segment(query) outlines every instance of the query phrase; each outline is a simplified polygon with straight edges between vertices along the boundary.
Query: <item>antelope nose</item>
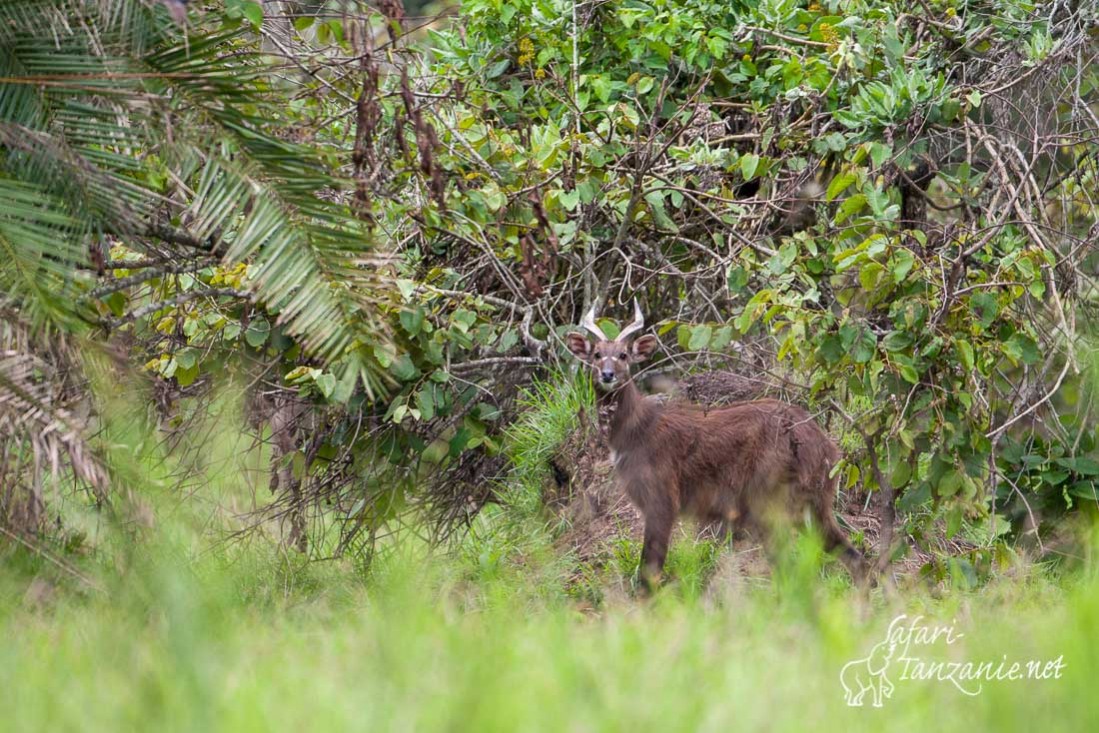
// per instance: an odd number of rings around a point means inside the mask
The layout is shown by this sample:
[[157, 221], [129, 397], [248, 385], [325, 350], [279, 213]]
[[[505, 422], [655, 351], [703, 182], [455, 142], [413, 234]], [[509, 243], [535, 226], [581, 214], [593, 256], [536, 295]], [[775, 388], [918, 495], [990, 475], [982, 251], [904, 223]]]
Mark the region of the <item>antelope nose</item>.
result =
[[615, 375], [613, 370], [602, 370], [601, 373], [601, 379], [603, 383], [610, 383], [614, 381]]

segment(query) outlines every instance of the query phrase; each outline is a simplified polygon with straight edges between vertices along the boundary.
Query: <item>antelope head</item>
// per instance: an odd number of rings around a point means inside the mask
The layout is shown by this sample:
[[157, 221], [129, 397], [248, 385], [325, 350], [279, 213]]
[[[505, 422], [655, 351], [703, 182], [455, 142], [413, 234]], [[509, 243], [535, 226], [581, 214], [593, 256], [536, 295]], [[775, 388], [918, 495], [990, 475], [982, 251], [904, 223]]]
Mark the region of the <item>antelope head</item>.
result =
[[580, 325], [596, 337], [594, 341], [577, 332], [570, 332], [566, 338], [567, 347], [576, 357], [593, 369], [597, 385], [605, 391], [611, 391], [629, 382], [631, 364], [642, 362], [656, 350], [657, 341], [654, 335], [644, 335], [630, 342], [630, 337], [644, 328], [644, 320], [639, 304], [634, 299], [634, 320], [622, 330], [614, 340], [608, 339], [595, 322], [595, 305], [583, 318]]

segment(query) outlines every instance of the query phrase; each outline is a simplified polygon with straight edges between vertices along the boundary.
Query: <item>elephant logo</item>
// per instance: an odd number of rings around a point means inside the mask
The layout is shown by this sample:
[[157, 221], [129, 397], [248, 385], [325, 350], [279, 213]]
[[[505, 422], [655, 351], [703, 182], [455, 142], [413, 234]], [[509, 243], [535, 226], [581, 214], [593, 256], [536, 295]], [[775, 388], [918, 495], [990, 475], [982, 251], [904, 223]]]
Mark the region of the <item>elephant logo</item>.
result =
[[867, 657], [848, 662], [840, 671], [840, 681], [845, 693], [845, 701], [848, 706], [862, 706], [866, 693], [871, 692], [873, 707], [882, 707], [884, 698], [891, 698], [895, 685], [885, 676], [897, 645], [887, 638], [875, 645]]

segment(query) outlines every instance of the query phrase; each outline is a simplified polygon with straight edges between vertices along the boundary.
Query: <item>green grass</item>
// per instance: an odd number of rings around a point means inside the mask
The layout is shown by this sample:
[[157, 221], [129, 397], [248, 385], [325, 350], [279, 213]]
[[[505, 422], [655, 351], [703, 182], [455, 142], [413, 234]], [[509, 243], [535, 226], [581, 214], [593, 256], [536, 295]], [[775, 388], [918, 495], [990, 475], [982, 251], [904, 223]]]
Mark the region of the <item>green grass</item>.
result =
[[[1033, 730], [1094, 731], [1099, 709], [1090, 692], [1099, 669], [1099, 586], [1084, 578], [1066, 587], [1037, 578], [995, 581], [977, 593], [953, 593], [940, 600], [912, 594], [897, 608], [865, 606], [857, 597], [811, 584], [806, 588], [718, 589], [699, 599], [668, 589], [649, 602], [622, 596], [593, 613], [573, 604], [539, 573], [509, 572], [488, 580], [458, 558], [444, 559], [389, 554], [366, 579], [349, 567], [298, 564], [273, 552], [227, 552], [185, 562], [164, 549], [139, 561], [102, 594], [83, 596], [62, 588], [44, 605], [34, 605], [17, 591], [32, 575], [50, 573], [39, 561], [18, 552], [5, 557], [4, 600], [0, 609], [0, 728], [16, 731], [79, 730], [237, 731], [297, 730], [713, 730]], [[867, 653], [901, 611], [938, 617], [964, 631], [964, 640], [927, 654], [937, 659], [1051, 659], [1063, 654], [1067, 667], [1061, 680], [990, 683], [978, 697], [965, 697], [946, 682], [894, 681], [897, 690], [882, 709], [845, 707], [837, 675], [845, 662]]]
[[[386, 547], [368, 571], [351, 562], [308, 563], [261, 538], [240, 545], [215, 542], [229, 517], [220, 507], [244, 503], [254, 480], [222, 460], [237, 449], [223, 440], [209, 457], [208, 480], [188, 502], [169, 491], [170, 462], [153, 460], [155, 451], [134, 452], [133, 487], [156, 520], [140, 533], [111, 524], [94, 537], [95, 555], [64, 557], [103, 588], [91, 590], [39, 554], [0, 543], [0, 731], [742, 731], [1010, 731], [1099, 729], [1099, 702], [1090, 694], [1099, 671], [1099, 574], [1094, 556], [1061, 573], [1019, 562], [973, 590], [914, 586], [892, 600], [859, 597], [809, 535], [793, 541], [766, 582], [737, 583], [722, 568], [731, 558], [723, 546], [678, 535], [669, 558], [670, 583], [649, 601], [630, 594], [627, 575], [636, 567], [637, 542], [621, 539], [602, 570], [579, 568], [554, 550], [550, 525], [533, 500], [525, 509], [493, 507], [478, 520], [470, 537], [445, 553], [431, 553], [410, 535]], [[1051, 660], [1064, 655], [1062, 679], [990, 682], [973, 698], [945, 682], [892, 679], [896, 690], [881, 709], [847, 707], [838, 675], [846, 662], [867, 654], [901, 612], [952, 624], [963, 638], [921, 652], [937, 661]], [[568, 385], [532, 395], [533, 412], [512, 436], [518, 492], [535, 492], [542, 458], [565, 435]]]
[[542, 486], [549, 477], [549, 462], [556, 450], [577, 426], [577, 415], [583, 412], [594, 417], [595, 395], [591, 380], [584, 375], [559, 373], [544, 381], [536, 381], [523, 395], [519, 404], [524, 410], [507, 430], [506, 450], [512, 466], [505, 497], [509, 506], [524, 518], [535, 515], [540, 511]]

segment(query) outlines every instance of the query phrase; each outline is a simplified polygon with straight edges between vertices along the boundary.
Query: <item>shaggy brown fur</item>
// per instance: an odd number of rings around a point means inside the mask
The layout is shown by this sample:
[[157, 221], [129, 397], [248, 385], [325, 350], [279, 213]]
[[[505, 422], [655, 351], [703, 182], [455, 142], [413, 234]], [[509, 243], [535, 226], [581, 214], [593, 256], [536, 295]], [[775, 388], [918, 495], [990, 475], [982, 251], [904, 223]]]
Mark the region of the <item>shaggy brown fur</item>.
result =
[[832, 512], [837, 483], [828, 476], [840, 455], [838, 448], [804, 409], [772, 399], [744, 402], [708, 410], [692, 404], [664, 403], [642, 396], [629, 376], [629, 364], [644, 360], [656, 349], [655, 337], [643, 336], [630, 345], [614, 341], [591, 342], [576, 332], [567, 336], [570, 350], [594, 369], [601, 389], [600, 410], [608, 419], [608, 436], [617, 476], [627, 494], [646, 519], [642, 555], [642, 578], [648, 587], [658, 582], [664, 565], [674, 521], [681, 514], [689, 514], [704, 522], [768, 534], [779, 521], [796, 519], [808, 511], [818, 523], [828, 550], [842, 549], [841, 558], [858, 584], [866, 581], [866, 562], [839, 526]]

